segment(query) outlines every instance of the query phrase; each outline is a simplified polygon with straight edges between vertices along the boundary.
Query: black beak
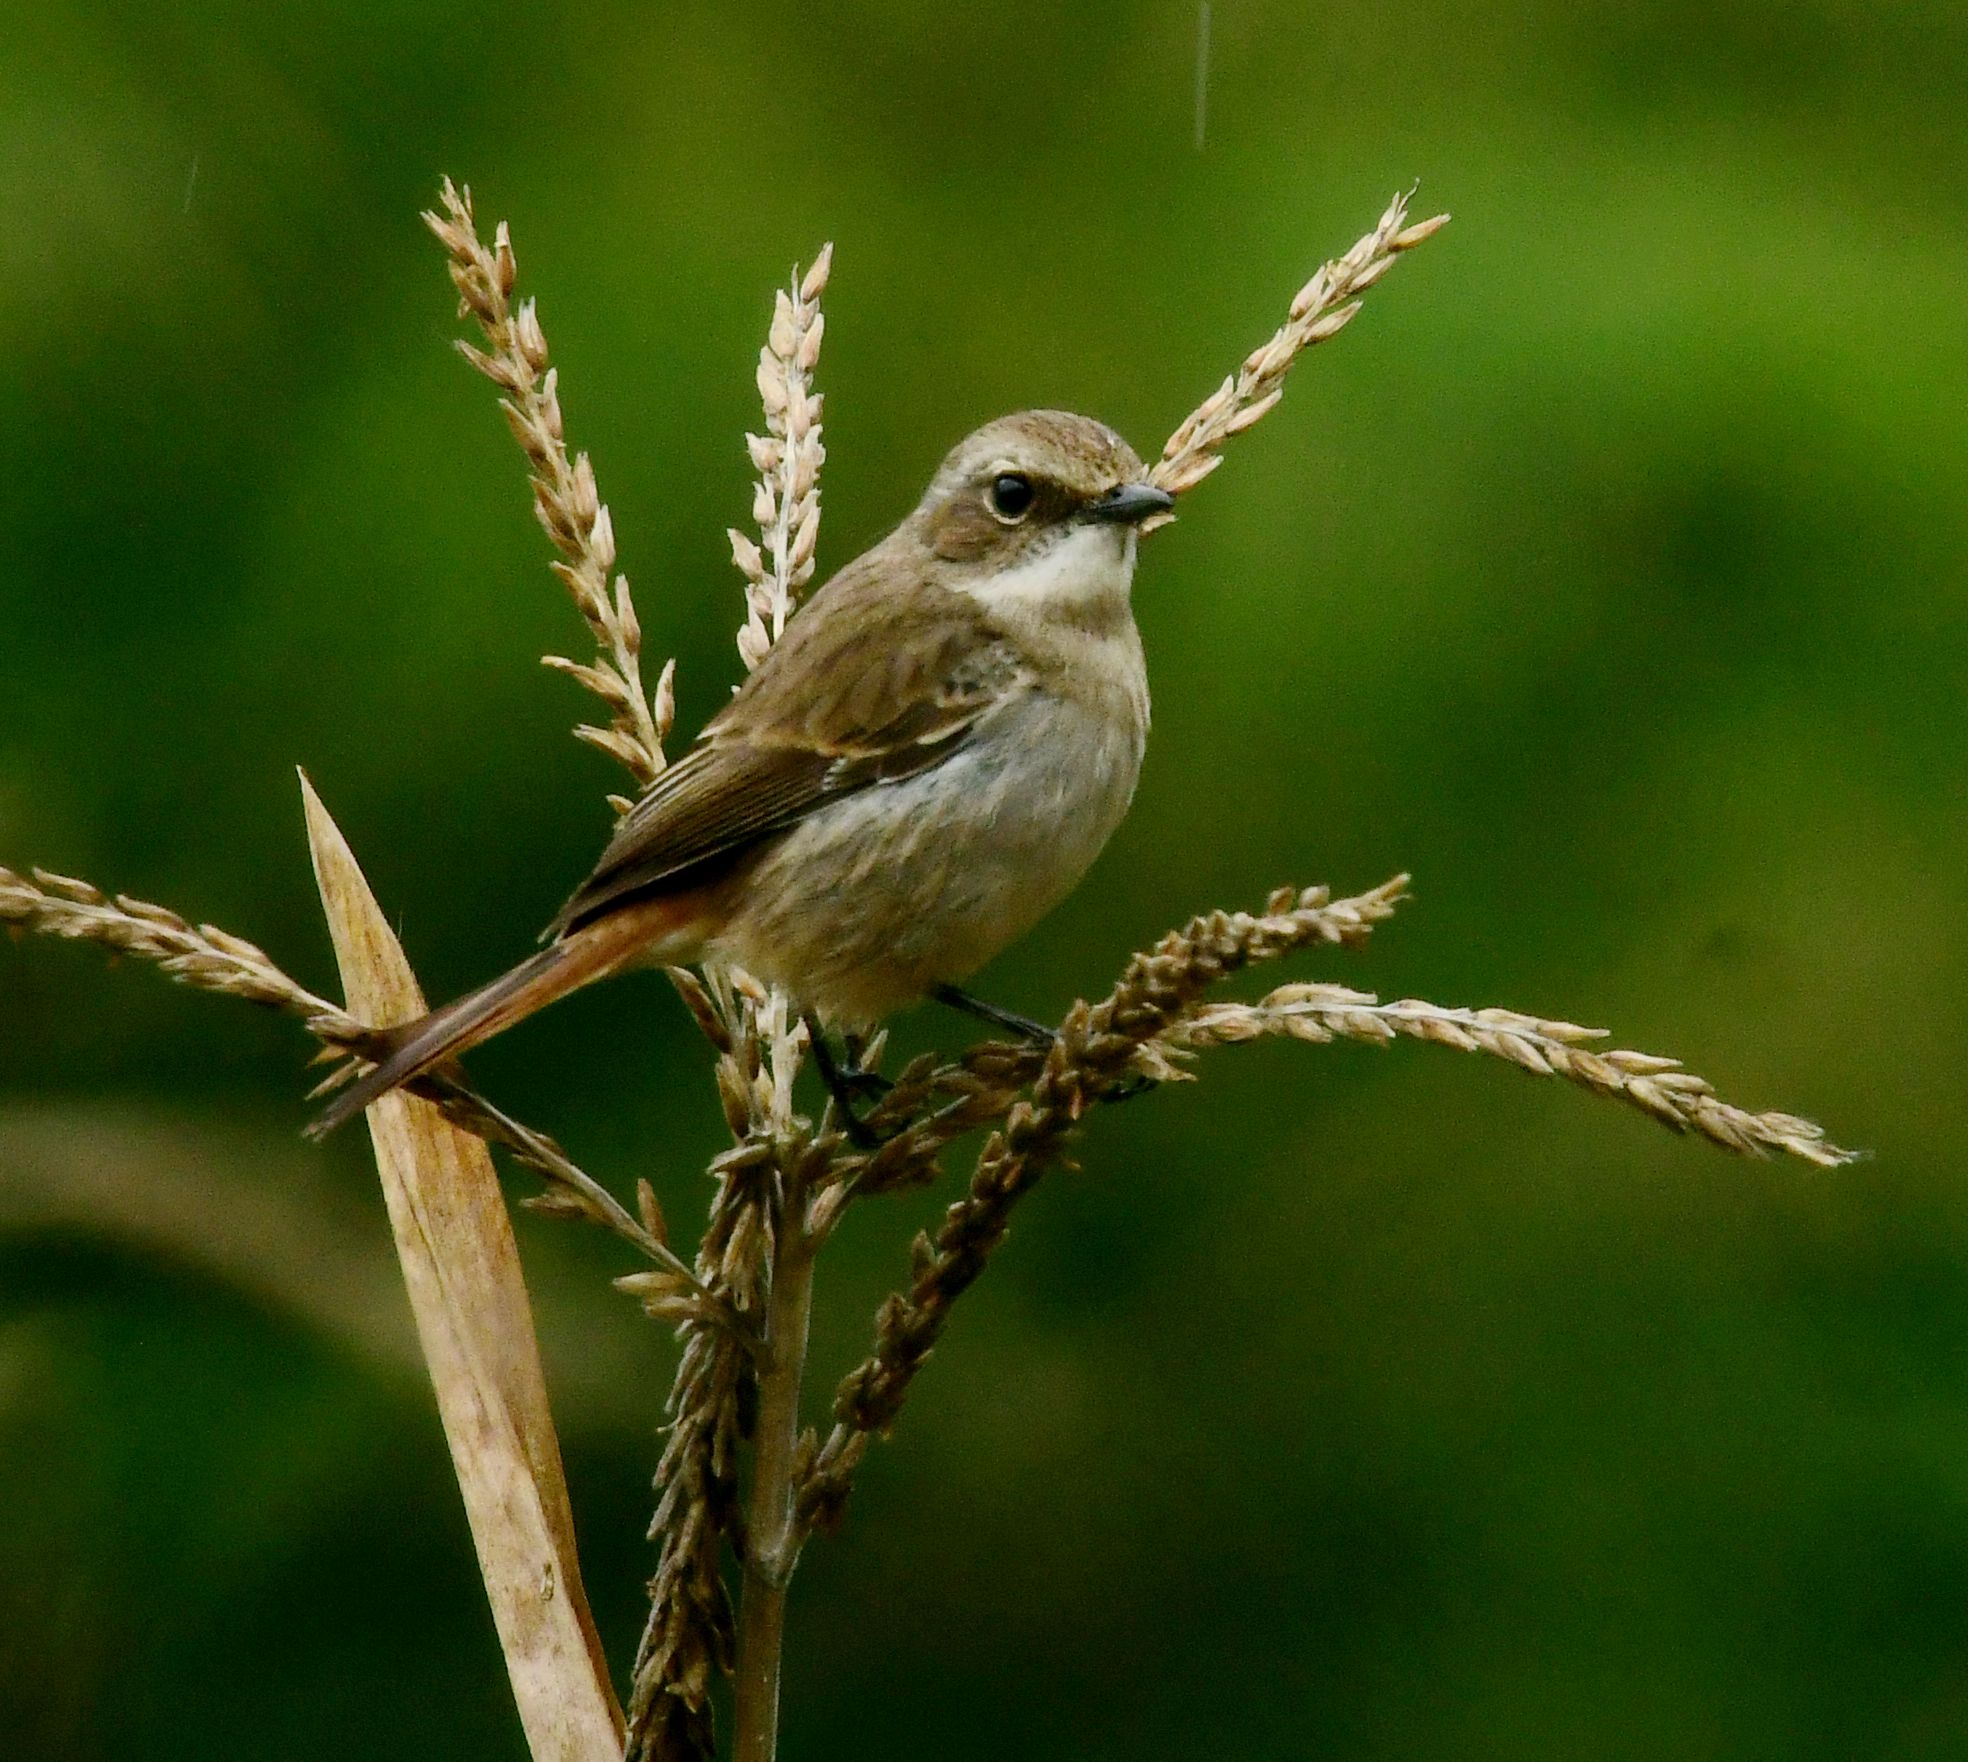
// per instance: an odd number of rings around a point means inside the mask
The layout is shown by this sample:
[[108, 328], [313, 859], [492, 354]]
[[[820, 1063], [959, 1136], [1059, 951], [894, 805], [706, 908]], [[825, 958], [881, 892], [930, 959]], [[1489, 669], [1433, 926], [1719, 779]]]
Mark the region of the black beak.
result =
[[1169, 493], [1146, 482], [1134, 482], [1119, 485], [1097, 498], [1083, 505], [1080, 511], [1083, 518], [1091, 522], [1131, 525], [1173, 506], [1173, 498]]

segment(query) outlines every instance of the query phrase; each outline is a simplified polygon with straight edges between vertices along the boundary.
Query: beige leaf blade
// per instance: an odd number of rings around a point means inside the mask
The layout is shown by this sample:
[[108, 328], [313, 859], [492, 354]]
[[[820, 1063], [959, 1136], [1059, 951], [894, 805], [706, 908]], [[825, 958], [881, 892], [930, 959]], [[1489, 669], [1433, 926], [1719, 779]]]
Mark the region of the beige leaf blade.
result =
[[[484, 1143], [452, 1126], [429, 1103], [395, 1093], [371, 1105], [368, 1118], [398, 1254], [518, 1707], [534, 1762], [618, 1762], [624, 1727], [579, 1574], [570, 1506], [528, 1299], [505, 1204]], [[352, 1013], [379, 1026], [410, 1019], [426, 1007], [413, 973], [341, 834], [304, 776], [302, 786], [313, 863]]]

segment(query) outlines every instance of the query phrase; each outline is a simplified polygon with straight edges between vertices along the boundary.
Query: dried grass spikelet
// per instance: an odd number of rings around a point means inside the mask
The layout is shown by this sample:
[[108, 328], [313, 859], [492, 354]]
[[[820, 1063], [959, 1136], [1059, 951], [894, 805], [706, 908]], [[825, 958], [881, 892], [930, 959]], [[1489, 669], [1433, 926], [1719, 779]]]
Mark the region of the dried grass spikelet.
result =
[[814, 575], [819, 515], [819, 473], [825, 459], [822, 431], [823, 398], [811, 388], [826, 323], [819, 304], [830, 274], [833, 246], [827, 243], [803, 278], [796, 267], [789, 287], [778, 292], [767, 341], [761, 348], [756, 378], [764, 413], [765, 434], [745, 436], [750, 459], [758, 474], [752, 512], [761, 537], [757, 543], [737, 528], [728, 531], [734, 560], [747, 582], [747, 619], [738, 636], [738, 649], [748, 670], [755, 668], [784, 628], [800, 592]]
[[[1247, 966], [1311, 946], [1358, 946], [1404, 899], [1410, 878], [1403, 874], [1362, 895], [1334, 901], [1326, 888], [1278, 890], [1260, 913], [1214, 912], [1200, 915], [1132, 959], [1107, 999], [1070, 1011], [1024, 1099], [1003, 1095], [1002, 1125], [983, 1146], [965, 1194], [949, 1208], [935, 1236], [919, 1235], [912, 1246], [910, 1286], [886, 1299], [878, 1312], [873, 1352], [837, 1387], [833, 1428], [815, 1454], [801, 1487], [800, 1506], [805, 1523], [827, 1524], [837, 1520], [869, 1442], [894, 1424], [911, 1382], [942, 1333], [955, 1300], [975, 1281], [1008, 1231], [1011, 1208], [1062, 1155], [1069, 1135], [1091, 1106], [1131, 1091], [1142, 1077], [1140, 1055], [1215, 983]], [[869, 1156], [868, 1166], [935, 1153], [905, 1133]]]
[[[1405, 216], [1410, 193], [1396, 194], [1374, 228], [1343, 256], [1322, 266], [1292, 300], [1286, 323], [1180, 425], [1167, 441], [1150, 477], [1155, 485], [1177, 497], [1196, 486], [1221, 463], [1223, 447], [1231, 437], [1253, 426], [1281, 400], [1286, 375], [1301, 352], [1343, 330], [1359, 310], [1359, 298], [1391, 268], [1399, 255], [1422, 243], [1448, 223], [1447, 213], [1408, 226]], [[1174, 517], [1160, 513], [1143, 522], [1141, 531], [1153, 531]]]
[[[793, 1110], [793, 1085], [804, 1047], [804, 1032], [786, 997], [737, 969], [710, 967], [702, 977], [679, 968], [672, 981], [715, 1050], [714, 1079], [733, 1142], [709, 1167], [714, 1188], [706, 1230], [693, 1268], [698, 1287], [714, 1295], [719, 1312], [682, 1309], [643, 1282], [621, 1281], [657, 1319], [677, 1323], [683, 1349], [666, 1406], [669, 1423], [654, 1480], [658, 1500], [649, 1531], [659, 1554], [648, 1588], [651, 1605], [635, 1659], [628, 1710], [630, 1757], [662, 1762], [716, 1755], [710, 1685], [735, 1666], [736, 1620], [723, 1574], [724, 1548], [741, 1530], [739, 1467], [746, 1402], [755, 1383], [756, 1359], [751, 1347], [766, 1308], [771, 1250], [789, 1167], [806, 1159], [811, 1146]], [[741, 1328], [722, 1325], [722, 1311], [738, 1318]]]
[[[659, 1500], [649, 1533], [659, 1549], [629, 1699], [629, 1756], [639, 1762], [679, 1762], [716, 1755], [710, 1684], [734, 1669], [738, 1631], [723, 1573], [724, 1547], [743, 1547], [738, 1468], [744, 1403], [755, 1385], [756, 1361], [742, 1336], [711, 1318], [656, 1307], [670, 1296], [644, 1288], [637, 1291], [653, 1315], [678, 1322], [683, 1349], [667, 1405], [669, 1424], [654, 1481]], [[786, 1194], [812, 1158], [811, 1140], [793, 1110], [793, 1087], [805, 1050], [804, 1029], [788, 997], [737, 968], [711, 965], [701, 977], [679, 968], [670, 977], [713, 1049], [715, 1084], [733, 1145], [713, 1160], [710, 1217], [694, 1269], [699, 1284], [756, 1333], [768, 1301], [772, 1252]], [[731, 530], [732, 557], [746, 579], [746, 616], [736, 643], [750, 671], [783, 633], [800, 591], [814, 576], [820, 508], [822, 398], [811, 388], [825, 327], [820, 304], [831, 267], [832, 244], [779, 294], [756, 374], [766, 433], [745, 438], [758, 477], [753, 506], [760, 541]]]
[[[727, 1332], [684, 1320], [681, 1324], [682, 1352], [666, 1407], [669, 1423], [654, 1480], [658, 1498], [648, 1534], [658, 1545], [658, 1561], [648, 1586], [649, 1612], [638, 1647], [628, 1708], [629, 1755], [650, 1758], [710, 1757], [716, 1751], [709, 1692], [713, 1679], [731, 1671], [735, 1618], [722, 1573], [723, 1543], [738, 1513], [742, 1411], [753, 1364]], [[717, 1189], [695, 1263], [697, 1279], [753, 1317], [763, 1305], [754, 1270], [764, 1263], [752, 1238], [761, 1210], [747, 1201], [747, 1189], [759, 1179], [761, 1163], [727, 1155], [712, 1165]]]
[[29, 879], [0, 866], [0, 924], [64, 939], [91, 942], [113, 953], [148, 960], [175, 979], [192, 987], [243, 998], [294, 1016], [319, 1038], [339, 1048], [356, 1042], [368, 1031], [338, 1006], [297, 984], [255, 945], [211, 925], [195, 925], [167, 908], [123, 895], [111, 895], [85, 881], [35, 868]]
[[[1498, 1009], [1451, 1009], [1414, 999], [1383, 1005], [1369, 994], [1330, 984], [1287, 984], [1255, 1004], [1204, 1002], [1209, 986], [1243, 968], [1311, 945], [1358, 945], [1407, 895], [1402, 875], [1363, 895], [1332, 902], [1324, 889], [1279, 890], [1260, 913], [1205, 913], [1136, 957], [1102, 1004], [1075, 1006], [1050, 1054], [996, 1044], [974, 1049], [958, 1065], [905, 1073], [887, 1101], [908, 1111], [894, 1139], [862, 1157], [837, 1161], [836, 1172], [858, 1192], [879, 1192], [924, 1178], [941, 1150], [958, 1134], [995, 1119], [1003, 1122], [980, 1155], [966, 1192], [947, 1212], [938, 1231], [914, 1239], [909, 1287], [886, 1298], [877, 1314], [873, 1351], [837, 1388], [834, 1427], [815, 1455], [800, 1492], [805, 1522], [825, 1526], [839, 1517], [868, 1444], [894, 1424], [912, 1381], [947, 1324], [953, 1302], [976, 1279], [1007, 1232], [1011, 1208], [1063, 1154], [1070, 1131], [1091, 1106], [1124, 1096], [1140, 1083], [1187, 1079], [1181, 1063], [1202, 1048], [1280, 1035], [1318, 1043], [1344, 1037], [1379, 1044], [1401, 1036], [1500, 1058], [1534, 1074], [1559, 1077], [1742, 1155], [1788, 1154], [1827, 1167], [1855, 1160], [1810, 1121], [1785, 1113], [1750, 1113], [1720, 1100], [1706, 1081], [1655, 1055], [1587, 1048], [1600, 1031]], [[837, 1210], [844, 1196], [830, 1189], [819, 1202]], [[939, 1110], [926, 1105], [938, 1092], [955, 1097]]]
[[1831, 1144], [1818, 1124], [1784, 1112], [1750, 1112], [1722, 1101], [1707, 1080], [1683, 1069], [1678, 1059], [1618, 1049], [1594, 1051], [1588, 1043], [1605, 1038], [1605, 1031], [1495, 1008], [1456, 1009], [1410, 998], [1382, 1005], [1373, 995], [1330, 984], [1295, 984], [1278, 988], [1254, 1004], [1225, 1003], [1206, 1006], [1168, 1029], [1159, 1039], [1168, 1047], [1185, 1050], [1279, 1035], [1321, 1044], [1337, 1037], [1382, 1045], [1402, 1036], [1502, 1059], [1534, 1075], [1553, 1076], [1626, 1103], [1678, 1131], [1694, 1131], [1724, 1149], [1747, 1156], [1789, 1155], [1827, 1168], [1853, 1162], [1860, 1154]]
[[[115, 955], [142, 959], [192, 988], [245, 999], [294, 1017], [323, 1044], [323, 1057], [344, 1061], [325, 1086], [337, 1086], [362, 1065], [362, 1049], [371, 1042], [373, 1029], [295, 981], [254, 944], [211, 925], [194, 925], [168, 908], [124, 895], [111, 895], [85, 881], [36, 869], [30, 879], [0, 867], [0, 922], [15, 930], [92, 943]], [[433, 1074], [413, 1085], [416, 1092], [436, 1102], [449, 1121], [500, 1147], [549, 1183], [546, 1192], [528, 1203], [555, 1215], [576, 1216], [611, 1230], [656, 1263], [687, 1274], [688, 1269], [643, 1223], [629, 1214], [550, 1137], [524, 1126], [451, 1077]], [[708, 1313], [730, 1326], [731, 1316], [699, 1291]]]
[[499, 222], [490, 248], [478, 236], [469, 192], [446, 179], [441, 187], [442, 214], [426, 211], [423, 219], [448, 252], [451, 278], [461, 298], [461, 315], [477, 320], [488, 346], [482, 350], [460, 339], [459, 353], [503, 392], [502, 408], [527, 460], [536, 514], [560, 556], [553, 567], [595, 635], [600, 655], [591, 665], [552, 655], [544, 663], [574, 678], [603, 700], [611, 712], [610, 726], [579, 725], [576, 736], [619, 760], [645, 789], [665, 767], [663, 747], [674, 717], [673, 662], [665, 664], [652, 699], [644, 694], [640, 671], [641, 631], [625, 575], [615, 574], [616, 549], [610, 513], [599, 499], [592, 465], [586, 453], [569, 460], [557, 384], [535, 302], [511, 303], [518, 270], [507, 225]]
[[[648, 1532], [659, 1550], [649, 1589], [650, 1608], [635, 1663], [628, 1714], [630, 1757], [670, 1759], [715, 1755], [710, 1688], [715, 1675], [729, 1675], [734, 1663], [735, 1618], [723, 1575], [723, 1548], [740, 1530], [739, 1465], [747, 1398], [754, 1385], [757, 1358], [750, 1348], [766, 1306], [772, 1243], [787, 1170], [810, 1153], [791, 1103], [804, 1034], [785, 997], [738, 970], [711, 967], [703, 978], [678, 968], [671, 978], [716, 1051], [715, 1081], [734, 1143], [711, 1162], [714, 1196], [694, 1270], [698, 1283], [744, 1323], [744, 1332], [718, 1325], [718, 1317], [646, 1306], [659, 1319], [678, 1322], [683, 1349], [669, 1399], [665, 1445], [654, 1479], [659, 1501]], [[617, 1281], [642, 1296], [647, 1283]]]

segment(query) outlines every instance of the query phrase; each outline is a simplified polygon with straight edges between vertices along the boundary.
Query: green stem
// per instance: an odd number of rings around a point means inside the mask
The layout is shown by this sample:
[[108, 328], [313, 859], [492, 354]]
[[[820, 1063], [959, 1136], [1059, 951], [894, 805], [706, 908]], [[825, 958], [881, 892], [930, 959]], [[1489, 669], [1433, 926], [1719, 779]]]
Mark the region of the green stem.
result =
[[760, 1385], [760, 1401], [741, 1588], [734, 1687], [735, 1736], [732, 1762], [773, 1762], [776, 1746], [787, 1589], [799, 1553], [794, 1482], [801, 1385], [808, 1345], [815, 1244], [805, 1228], [805, 1194], [789, 1186], [776, 1233]]

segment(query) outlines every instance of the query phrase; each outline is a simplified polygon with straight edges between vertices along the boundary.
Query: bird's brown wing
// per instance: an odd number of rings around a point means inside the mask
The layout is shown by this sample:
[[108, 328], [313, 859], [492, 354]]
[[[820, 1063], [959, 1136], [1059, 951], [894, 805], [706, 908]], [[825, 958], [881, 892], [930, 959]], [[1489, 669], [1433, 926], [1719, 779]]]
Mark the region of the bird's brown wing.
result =
[[661, 776], [623, 820], [593, 873], [557, 916], [549, 934], [566, 934], [622, 903], [706, 879], [714, 867], [843, 797], [918, 773], [960, 750], [982, 715], [1026, 682], [1015, 653], [986, 625], [974, 603], [957, 593], [924, 585], [905, 595], [851, 567], [792, 622], [782, 639], [687, 753]]

